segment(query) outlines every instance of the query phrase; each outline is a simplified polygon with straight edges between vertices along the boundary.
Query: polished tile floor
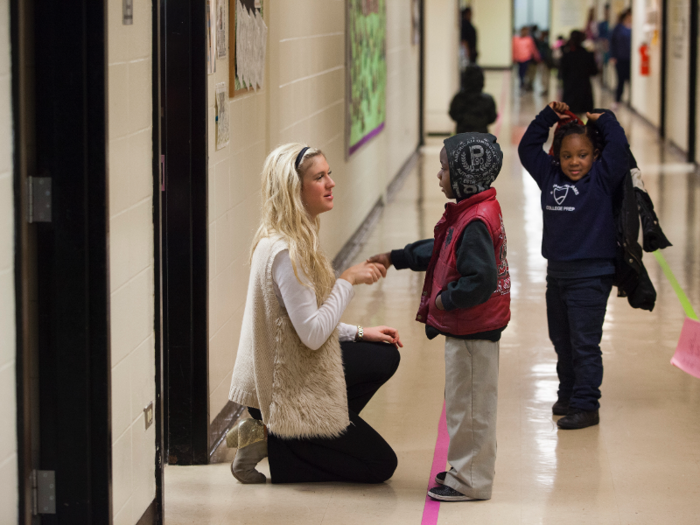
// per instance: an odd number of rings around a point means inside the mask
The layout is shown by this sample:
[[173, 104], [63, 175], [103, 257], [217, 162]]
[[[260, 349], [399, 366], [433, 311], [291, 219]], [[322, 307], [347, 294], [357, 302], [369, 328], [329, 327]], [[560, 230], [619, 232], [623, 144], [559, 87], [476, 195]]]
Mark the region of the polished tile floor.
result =
[[[669, 365], [685, 317], [680, 303], [653, 256], [643, 258], [658, 292], [657, 308], [651, 313], [632, 309], [625, 299], [610, 296], [602, 346], [605, 370], [600, 426], [576, 431], [558, 431], [550, 410], [556, 395], [555, 355], [547, 335], [544, 296], [546, 263], [540, 255], [542, 223], [538, 189], [517, 160], [517, 144], [531, 118], [548, 100], [533, 94], [520, 96], [513, 90], [511, 73], [488, 73], [486, 89], [499, 101], [501, 120], [494, 128], [504, 151], [503, 171], [495, 184], [504, 213], [512, 279], [512, 321], [502, 337], [498, 416], [498, 455], [493, 499], [485, 502], [442, 503], [438, 524], [700, 524], [700, 381]], [[424, 275], [391, 270], [387, 279], [371, 287], [360, 287], [343, 320], [364, 325], [386, 324], [398, 327], [405, 345], [398, 374], [376, 395], [362, 414], [395, 448], [400, 464], [392, 480], [379, 486], [319, 484], [244, 486], [232, 479], [227, 462], [208, 466], [166, 468], [165, 507], [166, 524], [420, 524], [443, 400], [443, 339], [426, 340], [422, 326], [413, 321]], [[675, 150], [661, 145], [654, 129], [632, 113], [622, 108], [617, 115], [624, 126], [667, 235], [675, 245], [663, 254], [693, 305], [700, 309], [700, 180]], [[441, 139], [430, 139], [419, 164], [384, 213], [357, 259], [432, 235], [433, 226], [442, 214], [444, 202], [436, 177]], [[598, 94], [599, 105], [610, 104], [608, 94]]]

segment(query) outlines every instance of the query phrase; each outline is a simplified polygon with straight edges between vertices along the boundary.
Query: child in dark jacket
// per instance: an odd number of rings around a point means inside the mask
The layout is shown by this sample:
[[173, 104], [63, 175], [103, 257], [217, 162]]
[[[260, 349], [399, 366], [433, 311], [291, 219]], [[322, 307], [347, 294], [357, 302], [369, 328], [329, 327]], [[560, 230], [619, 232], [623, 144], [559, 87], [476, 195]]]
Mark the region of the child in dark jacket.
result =
[[454, 97], [451, 103], [449, 112], [450, 116], [457, 124], [457, 133], [475, 132], [488, 133], [488, 125], [492, 124], [497, 118], [496, 104], [492, 96], [483, 92], [484, 82], [484, 74], [480, 67], [471, 65], [461, 74], [461, 90]]
[[427, 493], [434, 499], [448, 501], [483, 500], [491, 498], [496, 452], [496, 419], [500, 337], [510, 318], [510, 278], [506, 256], [507, 244], [500, 206], [496, 198], [496, 190], [490, 187], [502, 166], [502, 153], [493, 134], [465, 133], [446, 139], [440, 155], [441, 168], [437, 176], [446, 198], [457, 202], [446, 204], [444, 215], [436, 225], [434, 238], [418, 241], [398, 250], [374, 256], [369, 261], [378, 262], [389, 268], [392, 264], [398, 269], [410, 268], [415, 271], [427, 271], [419, 309], [416, 319], [425, 324], [428, 338], [444, 335], [446, 368], [445, 393], [447, 424], [450, 440], [448, 459], [452, 469], [437, 475], [435, 481], [438, 485]]
[[600, 391], [603, 369], [600, 345], [607, 301], [612, 287], [615, 270], [616, 230], [613, 213], [614, 194], [629, 170], [627, 153], [628, 145], [624, 131], [611, 112], [588, 114], [589, 126], [574, 123], [562, 125], [555, 134], [552, 157], [542, 150], [551, 126], [555, 125], [569, 108], [564, 102], [552, 102], [532, 121], [519, 145], [519, 153], [522, 164], [531, 175], [541, 190], [544, 228], [541, 254], [548, 260], [546, 298], [549, 334], [558, 357], [557, 370], [559, 380], [558, 399], [552, 408], [554, 415], [565, 415], [556, 423], [562, 429], [576, 429], [598, 424]]

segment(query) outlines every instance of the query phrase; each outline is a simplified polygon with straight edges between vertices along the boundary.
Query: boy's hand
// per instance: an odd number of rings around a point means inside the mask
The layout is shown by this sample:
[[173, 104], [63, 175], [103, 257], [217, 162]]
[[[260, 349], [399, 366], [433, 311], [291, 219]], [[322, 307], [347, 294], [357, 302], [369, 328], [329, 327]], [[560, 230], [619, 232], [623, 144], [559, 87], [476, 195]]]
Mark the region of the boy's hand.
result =
[[560, 119], [569, 117], [564, 113], [570, 109], [568, 105], [563, 102], [553, 101], [547, 105], [551, 108], [556, 112]]
[[436, 306], [438, 309], [439, 310], [443, 311], [445, 310], [444, 306], [442, 302], [441, 296], [442, 295], [438, 294], [435, 301]]
[[398, 347], [403, 347], [398, 331], [394, 328], [385, 326], [377, 326], [375, 327], [365, 327], [362, 340], [374, 342], [384, 342], [392, 344]]
[[596, 122], [604, 113], [593, 113], [587, 112], [586, 114], [588, 119], [592, 121], [592, 122]]
[[385, 252], [387, 253], [378, 254], [371, 257], [366, 262], [381, 264], [384, 268], [388, 270], [392, 265], [391, 256], [391, 252]]
[[340, 276], [340, 278], [346, 280], [352, 285], [365, 284], [369, 285], [373, 284], [386, 275], [386, 269], [383, 265], [375, 263], [366, 262], [361, 263], [353, 266], [344, 271]]

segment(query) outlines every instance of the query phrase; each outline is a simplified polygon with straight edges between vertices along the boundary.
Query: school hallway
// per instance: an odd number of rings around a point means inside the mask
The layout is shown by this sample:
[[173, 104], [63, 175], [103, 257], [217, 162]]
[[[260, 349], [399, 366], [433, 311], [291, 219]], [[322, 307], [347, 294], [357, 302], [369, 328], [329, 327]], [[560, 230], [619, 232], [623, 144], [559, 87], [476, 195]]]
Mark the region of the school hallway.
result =
[[[700, 523], [700, 357], [693, 337], [683, 346], [699, 368], [694, 376], [671, 364], [684, 326], [699, 330], [700, 296], [700, 3], [681, 0], [69, 0], [0, 0], [0, 418], [0, 525], [268, 525], [409, 524], [687, 525]], [[548, 333], [541, 191], [519, 161], [517, 149], [529, 123], [551, 101], [567, 101], [577, 87], [590, 100], [585, 71], [571, 64], [576, 55], [590, 65], [596, 107], [613, 109], [626, 133], [662, 227], [672, 246], [642, 258], [658, 296], [652, 312], [633, 308], [612, 289], [601, 340], [604, 370], [599, 425], [560, 431], [551, 408], [557, 397], [557, 358]], [[417, 317], [425, 274], [392, 268], [373, 286], [347, 284], [376, 278], [377, 267], [350, 268], [370, 257], [431, 236], [447, 202], [437, 177], [443, 141], [458, 129], [489, 129], [503, 150], [503, 165], [495, 184], [506, 230], [512, 317], [500, 340], [495, 478], [490, 500], [440, 503], [425, 496], [447, 464], [446, 414], [444, 336], [429, 341]], [[284, 232], [284, 226], [266, 224], [281, 194], [265, 178], [286, 181], [282, 216], [297, 234], [307, 236], [313, 277], [344, 291], [343, 303], [325, 300], [281, 301], [292, 322], [283, 333], [267, 283], [283, 294], [278, 274], [264, 279], [250, 252], [260, 227]], [[377, 339], [383, 327], [396, 327], [403, 343], [399, 368], [360, 413], [368, 425], [346, 426], [340, 360], [335, 358], [333, 378], [289, 379], [290, 390], [280, 387], [286, 345], [301, 340], [291, 359], [314, 347], [291, 317], [310, 325], [322, 316], [321, 348], [336, 351], [333, 329], [342, 335], [349, 409], [355, 412], [396, 365], [392, 348], [357, 344], [375, 352], [348, 356], [351, 338]], [[242, 484], [232, 474], [227, 438], [257, 402], [271, 433], [271, 459], [259, 463], [267, 484]], [[266, 387], [278, 397], [282, 391], [296, 408], [275, 402], [281, 417], [304, 420], [305, 435], [319, 437], [350, 429], [337, 440], [353, 446], [330, 454], [306, 453], [315, 473], [276, 460], [277, 437], [289, 435], [266, 410]], [[312, 479], [385, 480], [395, 460], [373, 429], [395, 450], [399, 465], [388, 481], [374, 485], [333, 482], [278, 484], [269, 479]], [[479, 277], [494, 273], [485, 233], [463, 259], [485, 262]], [[493, 327], [507, 316], [504, 295], [478, 310]], [[263, 425], [257, 424], [256, 442], [242, 441], [239, 458], [263, 450]], [[561, 200], [579, 194], [561, 181], [546, 197]], [[241, 388], [240, 372], [266, 375], [256, 386]], [[283, 170], [266, 162], [278, 148], [286, 150]], [[250, 343], [250, 319], [269, 341]], [[493, 384], [495, 366], [489, 373], [472, 373], [474, 382]], [[264, 323], [255, 310], [261, 292], [268, 307]], [[472, 422], [487, 413], [472, 396]], [[332, 398], [307, 394], [306, 387], [326, 390]], [[299, 224], [319, 218], [318, 233]], [[593, 235], [611, 233], [579, 221]], [[452, 387], [447, 401], [468, 398]], [[618, 79], [623, 79], [619, 103], [613, 97]], [[566, 229], [558, 245], [578, 236]], [[491, 221], [491, 245], [501, 222]], [[265, 365], [249, 353], [268, 353]], [[500, 235], [493, 252], [503, 254]]]
[[[504, 152], [503, 168], [494, 185], [503, 210], [512, 288], [512, 320], [501, 338], [496, 475], [492, 500], [434, 504], [425, 515], [426, 490], [435, 485], [429, 475], [435, 458], [441, 457], [435, 446], [443, 402], [444, 374], [443, 337], [428, 341], [422, 324], [415, 321], [424, 274], [390, 269], [387, 278], [374, 285], [359, 287], [342, 321], [369, 326], [384, 324], [397, 327], [405, 346], [397, 373], [374, 397], [362, 415], [396, 450], [399, 463], [393, 478], [381, 485], [340, 484], [242, 485], [230, 475], [231, 452], [218, 452], [217, 463], [204, 466], [168, 466], [165, 470], [165, 522], [171, 525], [200, 524], [465, 524], [696, 524], [700, 515], [700, 449], [697, 444], [700, 434], [700, 382], [670, 364], [686, 314], [677, 295], [654, 255], [645, 253], [644, 262], [659, 296], [653, 312], [632, 309], [625, 298], [617, 298], [615, 287], [609, 299], [602, 343], [604, 370], [599, 425], [580, 430], [558, 430], [550, 409], [557, 396], [556, 356], [548, 337], [545, 304], [546, 261], [541, 256], [542, 217], [539, 189], [518, 161], [517, 145], [529, 121], [550, 100], [534, 94], [519, 95], [511, 71], [486, 72], [486, 90], [496, 98], [501, 116], [492, 129]], [[700, 179], [680, 153], [660, 143], [656, 130], [624, 106], [616, 114], [625, 129], [665, 233], [674, 245], [661, 253], [691, 304], [700, 309]], [[436, 177], [443, 138], [430, 137], [418, 161], [389, 201], [353, 260], [357, 261], [432, 235], [433, 227], [442, 214], [445, 201]], [[604, 108], [610, 103], [610, 93], [602, 90], [596, 98]], [[259, 469], [269, 475], [266, 459]]]

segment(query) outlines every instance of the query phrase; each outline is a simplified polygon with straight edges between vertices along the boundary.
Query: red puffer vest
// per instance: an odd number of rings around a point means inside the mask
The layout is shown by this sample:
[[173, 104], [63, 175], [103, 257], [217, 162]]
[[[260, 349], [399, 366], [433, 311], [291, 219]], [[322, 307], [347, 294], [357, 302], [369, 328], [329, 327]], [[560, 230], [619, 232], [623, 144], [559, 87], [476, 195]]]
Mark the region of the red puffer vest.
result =
[[[427, 271], [419, 310], [416, 319], [433, 327], [441, 332], [457, 336], [462, 336], [504, 328], [510, 320], [510, 279], [507, 260], [507, 243], [500, 205], [496, 199], [496, 190], [491, 188], [458, 203], [448, 203], [444, 215], [434, 228], [434, 246], [431, 260]], [[498, 268], [498, 283], [497, 288], [485, 303], [466, 309], [459, 308], [448, 312], [439, 310], [435, 304], [436, 295], [447, 288], [450, 282], [457, 281], [461, 276], [456, 267], [456, 245], [467, 225], [476, 220], [482, 221], [486, 225], [493, 242], [495, 258]]]

